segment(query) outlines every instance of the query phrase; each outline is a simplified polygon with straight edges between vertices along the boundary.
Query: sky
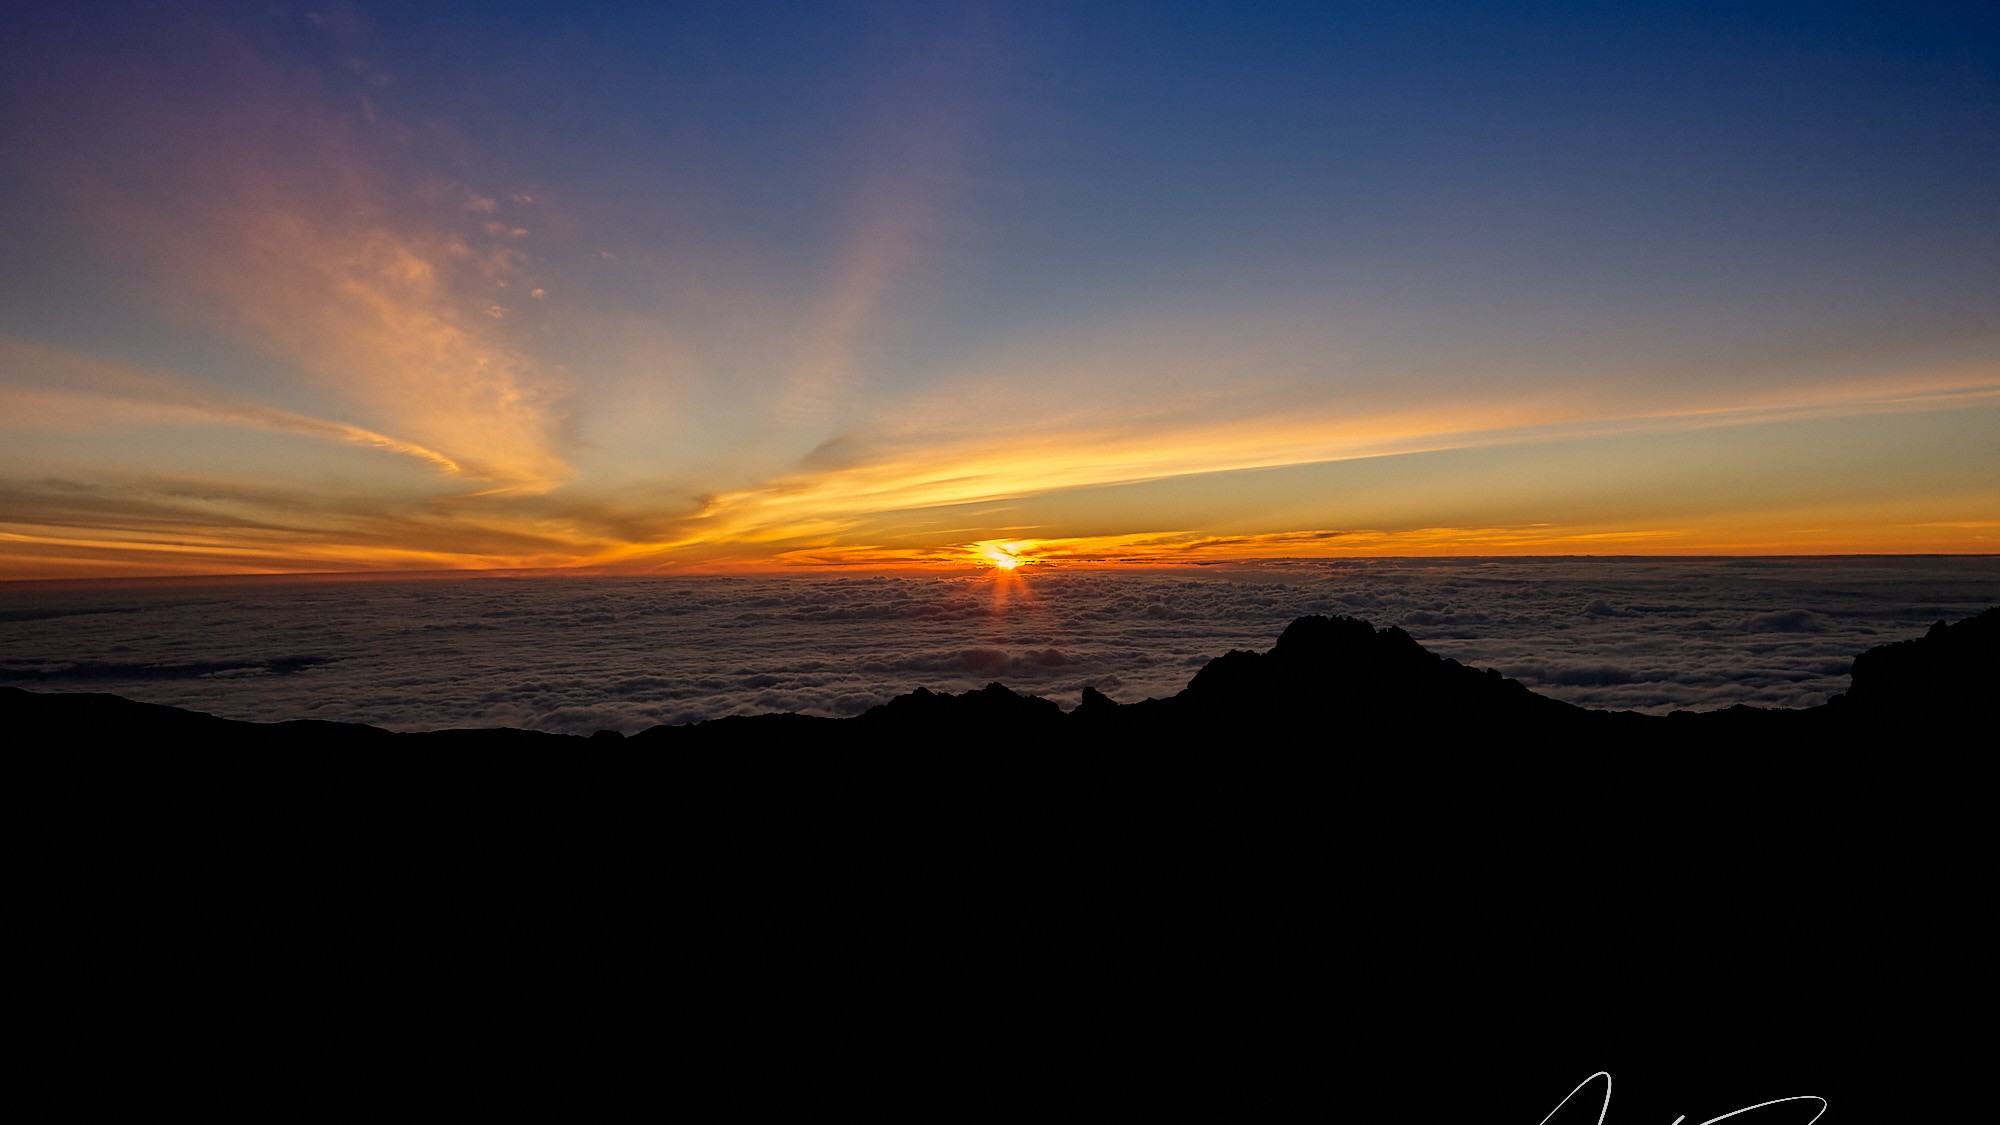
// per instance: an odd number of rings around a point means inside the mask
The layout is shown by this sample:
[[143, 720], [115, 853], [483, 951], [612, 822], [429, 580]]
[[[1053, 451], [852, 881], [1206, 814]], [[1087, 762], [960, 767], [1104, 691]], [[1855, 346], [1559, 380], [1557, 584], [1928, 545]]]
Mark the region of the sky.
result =
[[640, 573], [1368, 555], [1994, 553], [2000, 542], [2000, 11], [1989, 4], [964, 4], [268, 3], [9, 5], [0, 34], [0, 578], [549, 567]]

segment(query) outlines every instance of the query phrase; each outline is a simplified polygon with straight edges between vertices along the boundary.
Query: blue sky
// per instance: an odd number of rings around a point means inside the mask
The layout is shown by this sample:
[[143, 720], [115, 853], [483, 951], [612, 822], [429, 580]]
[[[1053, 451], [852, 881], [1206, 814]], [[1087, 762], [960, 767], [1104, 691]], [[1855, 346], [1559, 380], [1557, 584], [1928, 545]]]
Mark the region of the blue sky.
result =
[[2000, 17], [1987, 5], [876, 4], [603, 6], [278, 4], [21, 7], [0, 18], [0, 188], [11, 202], [0, 221], [0, 576], [512, 565], [685, 568], [966, 562], [988, 544], [1049, 561], [1201, 557], [1214, 552], [1498, 553], [1927, 550], [1992, 552], [2000, 514]]

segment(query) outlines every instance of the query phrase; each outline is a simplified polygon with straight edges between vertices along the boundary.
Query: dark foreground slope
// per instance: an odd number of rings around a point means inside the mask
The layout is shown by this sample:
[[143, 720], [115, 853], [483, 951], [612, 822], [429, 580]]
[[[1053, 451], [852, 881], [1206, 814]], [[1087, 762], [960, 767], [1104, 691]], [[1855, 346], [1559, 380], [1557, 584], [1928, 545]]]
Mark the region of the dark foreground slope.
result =
[[439, 1106], [551, 1096], [573, 1116], [585, 1098], [622, 1089], [656, 1111], [751, 1110], [775, 1098], [928, 1119], [1119, 1114], [1539, 1122], [1577, 1081], [1602, 1068], [1618, 1077], [1611, 1121], [1697, 1122], [1776, 1097], [1817, 1093], [1832, 1102], [1826, 1123], [1931, 1119], [1980, 1083], [1964, 1021], [1991, 1010], [1982, 904], [1991, 894], [1987, 724], [2000, 668], [2000, 609], [1861, 656], [1846, 698], [1814, 710], [1650, 717], [1582, 711], [1426, 652], [1405, 634], [1344, 619], [1301, 618], [1268, 653], [1221, 656], [1175, 698], [1122, 706], [1090, 693], [1074, 712], [995, 686], [953, 697], [918, 691], [851, 721], [770, 715], [588, 740], [507, 730], [402, 734], [326, 723], [242, 724], [101, 696], [0, 692], [32, 880], [28, 977], [60, 996], [39, 1030], [71, 1071], [74, 1105], [116, 1101], [266, 1114], [357, 1103], [400, 1116], [424, 1105], [392, 1085], [415, 1080]]

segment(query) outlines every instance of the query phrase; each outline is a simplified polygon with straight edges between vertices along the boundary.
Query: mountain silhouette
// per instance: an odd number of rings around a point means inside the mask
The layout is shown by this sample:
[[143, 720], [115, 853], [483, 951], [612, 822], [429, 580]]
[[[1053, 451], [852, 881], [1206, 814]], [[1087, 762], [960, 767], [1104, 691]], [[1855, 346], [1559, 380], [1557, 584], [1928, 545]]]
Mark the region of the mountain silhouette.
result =
[[806, 1087], [826, 1104], [950, 1118], [1150, 1112], [1243, 1118], [1326, 1112], [1369, 1120], [1538, 1120], [1587, 1073], [1613, 1070], [1619, 1120], [1701, 1120], [1792, 1093], [1828, 1097], [1828, 1122], [1937, 1119], [1977, 1072], [1955, 1016], [1984, 1005], [1987, 771], [2000, 625], [2000, 608], [1860, 655], [1849, 692], [1818, 708], [1651, 716], [1580, 709], [1429, 652], [1402, 631], [1347, 618], [1301, 617], [1266, 651], [1217, 656], [1174, 697], [1121, 704], [1087, 688], [1074, 711], [996, 685], [955, 695], [918, 690], [848, 720], [771, 714], [588, 738], [509, 730], [402, 733], [327, 722], [243, 723], [101, 695], [0, 691], [24, 828], [34, 972], [61, 992], [39, 1031], [81, 1073], [77, 1106], [209, 1099], [298, 1108], [322, 1093], [380, 1107], [398, 1076], [486, 1091], [639, 1074], [685, 1112]]

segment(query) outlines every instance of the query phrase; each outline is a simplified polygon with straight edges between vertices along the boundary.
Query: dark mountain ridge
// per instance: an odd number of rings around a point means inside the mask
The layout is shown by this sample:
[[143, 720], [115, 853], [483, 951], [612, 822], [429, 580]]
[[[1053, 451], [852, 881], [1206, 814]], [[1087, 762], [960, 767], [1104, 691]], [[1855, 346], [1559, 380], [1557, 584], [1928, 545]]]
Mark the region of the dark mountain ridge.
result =
[[[918, 690], [851, 720], [765, 715], [585, 739], [505, 729], [404, 734], [324, 722], [247, 724], [104, 696], [0, 691], [16, 794], [26, 797], [38, 971], [65, 989], [48, 1028], [69, 1062], [91, 1073], [80, 1103], [296, 1105], [301, 1090], [371, 1102], [399, 1075], [442, 1093], [595, 1088], [609, 1074], [690, 1109], [716, 1094], [743, 1101], [806, 1082], [825, 1103], [954, 1118], [1150, 1109], [1234, 1118], [1330, 1110], [1371, 1120], [1539, 1120], [1584, 1075], [1609, 1067], [1620, 1081], [1617, 1120], [1696, 1121], [1791, 1093], [1829, 1097], [1829, 1122], [1939, 1119], [1971, 1047], [1945, 1030], [1992, 1000], [1985, 978], [1989, 714], [2000, 671], [2000, 609], [1862, 655], [1847, 695], [1816, 709], [1649, 716], [1578, 709], [1428, 652], [1402, 631], [1335, 617], [1296, 620], [1269, 652], [1222, 655], [1173, 698], [1120, 705], [1089, 691], [1074, 711], [997, 686], [953, 695]], [[747, 1066], [765, 1077], [749, 1088], [720, 1082]]]

